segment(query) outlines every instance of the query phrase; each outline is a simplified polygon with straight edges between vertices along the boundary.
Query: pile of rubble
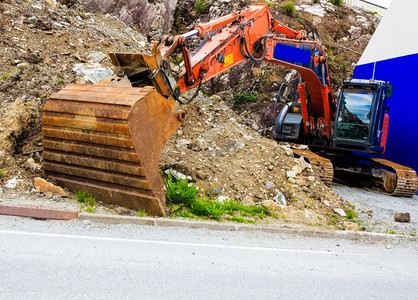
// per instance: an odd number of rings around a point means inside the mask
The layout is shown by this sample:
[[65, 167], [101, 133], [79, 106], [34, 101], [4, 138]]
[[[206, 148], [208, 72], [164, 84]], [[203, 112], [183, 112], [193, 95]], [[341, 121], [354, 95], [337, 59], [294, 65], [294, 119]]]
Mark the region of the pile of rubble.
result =
[[274, 141], [260, 135], [253, 129], [246, 125], [246, 120], [236, 114], [217, 96], [207, 97], [200, 94], [193, 104], [185, 106], [187, 116], [185, 122], [171, 139], [164, 150], [160, 162], [160, 169], [179, 178], [189, 178], [194, 185], [200, 189], [202, 194], [207, 194], [217, 197], [232, 199], [239, 201], [246, 205], [262, 204], [282, 217], [281, 222], [291, 222], [324, 226], [328, 226], [331, 220], [343, 218], [334, 209], [348, 210], [352, 207], [350, 203], [341, 198], [314, 176], [312, 168], [303, 158], [294, 158], [291, 148], [287, 145], [279, 145]]

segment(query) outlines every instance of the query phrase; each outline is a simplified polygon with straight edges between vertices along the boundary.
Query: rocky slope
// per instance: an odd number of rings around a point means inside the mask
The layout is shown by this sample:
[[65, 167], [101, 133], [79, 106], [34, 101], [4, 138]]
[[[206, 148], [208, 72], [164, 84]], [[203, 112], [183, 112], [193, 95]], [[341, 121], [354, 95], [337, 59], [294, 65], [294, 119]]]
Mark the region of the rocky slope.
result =
[[[0, 47], [2, 54], [0, 61], [0, 137], [2, 141], [0, 148], [0, 170], [4, 172], [0, 177], [2, 198], [6, 199], [12, 194], [36, 194], [33, 189], [33, 175], [42, 176], [41, 118], [42, 108], [50, 95], [70, 83], [90, 83], [96, 79], [86, 76], [87, 63], [97, 63], [92, 66], [102, 74], [110, 73], [110, 61], [101, 54], [114, 51], [121, 52], [141, 52], [151, 47], [150, 41], [160, 34], [169, 33], [175, 34], [192, 28], [195, 23], [204, 22], [248, 5], [250, 1], [213, 1], [202, 10], [198, 10], [192, 1], [66, 1], [66, 6], [52, 0], [0, 1]], [[207, 191], [249, 204], [262, 203], [283, 216], [282, 220], [324, 226], [331, 223], [342, 227], [344, 220], [333, 212], [336, 207], [348, 210], [351, 206], [314, 177], [309, 165], [298, 159], [294, 159], [289, 147], [260, 136], [257, 131], [261, 132], [261, 108], [267, 107], [288, 70], [262, 64], [258, 65], [248, 63], [208, 83], [205, 90], [219, 94], [211, 97], [200, 95], [195, 102], [185, 107], [188, 115], [185, 123], [170, 141], [162, 156], [160, 166], [163, 171], [171, 169], [191, 177], [193, 181], [203, 192]], [[374, 30], [376, 20], [370, 15], [360, 15], [346, 8], [336, 8], [324, 1], [314, 5], [308, 1], [296, 1], [297, 13], [291, 17], [284, 14], [279, 1], [272, 1], [271, 9], [275, 17], [295, 28], [306, 28], [315, 38], [331, 45], [326, 47], [335, 61], [346, 60], [347, 66], [343, 71], [349, 74], [351, 66], [369, 37], [367, 32]], [[245, 105], [232, 111], [234, 94], [243, 91], [257, 91], [261, 96], [257, 103]], [[342, 68], [340, 63], [335, 63], [334, 69]]]

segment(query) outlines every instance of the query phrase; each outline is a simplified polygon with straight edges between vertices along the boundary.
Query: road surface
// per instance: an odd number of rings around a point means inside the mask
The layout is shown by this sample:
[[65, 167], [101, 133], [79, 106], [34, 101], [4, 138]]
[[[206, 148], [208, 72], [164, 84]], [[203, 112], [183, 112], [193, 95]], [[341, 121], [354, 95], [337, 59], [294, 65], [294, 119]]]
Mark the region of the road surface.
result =
[[379, 244], [364, 244], [344, 240], [305, 238], [287, 235], [241, 232], [226, 232], [195, 229], [154, 227], [133, 225], [107, 225], [76, 220], [68, 222], [35, 220], [8, 216], [0, 216], [0, 299], [210, 299], [383, 299], [416, 299], [418, 283], [418, 258], [416, 245], [410, 242], [405, 245]]

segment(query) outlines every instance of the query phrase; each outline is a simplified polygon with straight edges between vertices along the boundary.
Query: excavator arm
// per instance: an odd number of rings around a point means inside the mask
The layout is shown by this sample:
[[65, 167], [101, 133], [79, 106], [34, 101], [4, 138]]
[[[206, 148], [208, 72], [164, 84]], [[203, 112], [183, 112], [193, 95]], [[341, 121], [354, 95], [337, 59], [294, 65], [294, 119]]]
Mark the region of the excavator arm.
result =
[[[161, 94], [167, 97], [171, 96], [178, 100], [181, 94], [193, 88], [198, 87], [204, 82], [250, 59], [257, 62], [265, 61], [297, 70], [301, 75], [304, 81], [299, 87], [301, 97], [300, 101], [303, 115], [303, 126], [305, 133], [318, 133], [330, 140], [334, 107], [333, 93], [331, 89], [326, 54], [318, 42], [306, 40], [306, 32], [291, 29], [273, 18], [266, 4], [255, 4], [249, 9], [233, 13], [205, 24], [198, 25], [190, 32], [177, 36], [163, 36], [160, 41], [155, 43], [151, 55], [114, 53], [110, 54], [114, 64], [132, 73], [132, 68], [136, 67], [131, 63], [137, 61], [136, 56], [140, 56], [143, 63], [140, 68], [148, 68], [152, 83]], [[187, 40], [193, 36], [205, 37], [205, 40], [192, 54], [187, 45]], [[174, 66], [172, 57], [176, 52], [181, 52], [183, 60], [178, 66]]]

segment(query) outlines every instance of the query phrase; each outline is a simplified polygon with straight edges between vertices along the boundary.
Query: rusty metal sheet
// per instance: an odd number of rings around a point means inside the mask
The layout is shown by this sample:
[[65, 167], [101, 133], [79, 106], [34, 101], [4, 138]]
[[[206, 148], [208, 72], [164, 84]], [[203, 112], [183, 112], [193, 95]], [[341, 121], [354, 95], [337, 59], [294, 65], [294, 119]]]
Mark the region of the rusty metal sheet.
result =
[[95, 132], [97, 131], [90, 132], [71, 130], [67, 128], [63, 129], [56, 128], [52, 128], [43, 125], [42, 132], [43, 136], [53, 138], [68, 140], [85, 142], [95, 144], [99, 144], [118, 147], [127, 148], [133, 148], [133, 144], [131, 140], [128, 135], [113, 135], [110, 133]]
[[46, 103], [44, 107], [44, 112], [53, 112], [69, 114], [82, 115], [91, 116], [102, 117], [110, 119], [120, 119], [127, 120], [131, 109], [131, 107], [125, 106], [107, 105], [95, 103], [87, 103], [72, 101], [59, 100], [55, 100]]
[[68, 141], [64, 140], [58, 141], [49, 139], [46, 137], [44, 137], [43, 142], [44, 151], [47, 151], [49, 149], [69, 153], [73, 153], [84, 154], [90, 157], [100, 157], [104, 158], [117, 159], [125, 161], [140, 163], [140, 162], [134, 149], [114, 148], [108, 147], [101, 145], [96, 145], [92, 148], [91, 145], [82, 144], [74, 141]]
[[45, 112], [42, 118], [43, 125], [57, 126], [64, 127], [87, 130], [91, 130], [103, 132], [118, 133], [125, 134], [129, 134], [129, 129], [126, 121], [122, 120], [118, 122], [114, 120], [109, 120], [101, 119], [97, 117], [93, 116], [75, 115], [63, 115], [57, 116], [57, 114], [52, 114]]
[[17, 216], [28, 217], [39, 219], [48, 219], [65, 220], [69, 220], [73, 219], [78, 218], [78, 212], [64, 211], [44, 209], [35, 208], [19, 207], [0, 205], [0, 214], [7, 215]]
[[55, 99], [60, 100], [79, 101], [89, 103], [113, 104], [117, 105], [126, 106], [131, 106], [135, 104], [138, 100], [147, 95], [154, 88], [148, 86], [140, 89], [138, 88], [131, 88], [109, 87], [97, 86], [91, 85], [93, 86], [85, 86], [79, 87], [72, 89], [64, 89], [55, 94], [51, 95], [50, 99], [54, 100]]
[[155, 197], [150, 194], [141, 193], [132, 189], [123, 189], [116, 185], [101, 185], [91, 181], [85, 181], [85, 182], [75, 179], [54, 176], [50, 176], [59, 184], [65, 186], [69, 189], [74, 191], [81, 190], [86, 190], [90, 193], [95, 196], [96, 199], [109, 204], [113, 204], [129, 208], [135, 210], [144, 210], [151, 215], [160, 216], [166, 216], [165, 207], [163, 207], [160, 199]]
[[[145, 95], [150, 91], [154, 90], [154, 86], [147, 86], [140, 88], [133, 88], [125, 87], [111, 86], [95, 85], [74, 84], [66, 86], [64, 89], [52, 95], [60, 94], [63, 91], [69, 91], [87, 93], [96, 93], [111, 94], [109, 95], [116, 94], [120, 94], [122, 93], [126, 95]], [[56, 98], [51, 96], [51, 100]]]
[[[184, 120], [185, 114], [172, 98], [165, 99], [151, 87], [141, 88], [126, 87], [122, 88], [101, 86], [83, 86], [75, 85], [53, 95], [46, 106], [43, 123], [44, 168], [49, 177], [71, 190], [85, 190], [101, 201], [120, 205], [134, 209], [144, 209], [151, 214], [161, 216], [165, 215], [165, 197], [158, 163], [163, 149], [170, 137]], [[117, 117], [111, 116], [112, 107]], [[78, 101], [66, 101], [67, 98]]]
[[112, 160], [93, 157], [86, 157], [81, 155], [58, 152], [52, 152], [51, 149], [43, 152], [44, 161], [50, 161], [63, 163], [73, 165], [84, 166], [84, 167], [100, 169], [105, 170], [111, 170], [115, 172], [130, 174], [138, 176], [145, 176], [144, 172], [138, 163], [130, 163], [123, 161]]
[[136, 177], [132, 175], [128, 174], [118, 174], [114, 172], [106, 172], [106, 170], [97, 170], [89, 167], [89, 169], [72, 165], [61, 164], [45, 161], [43, 165], [44, 170], [49, 171], [55, 173], [59, 173], [63, 174], [76, 176], [94, 180], [107, 182], [117, 184], [123, 186], [127, 186], [137, 188], [143, 190], [151, 190], [151, 187], [148, 181], [143, 177]]

